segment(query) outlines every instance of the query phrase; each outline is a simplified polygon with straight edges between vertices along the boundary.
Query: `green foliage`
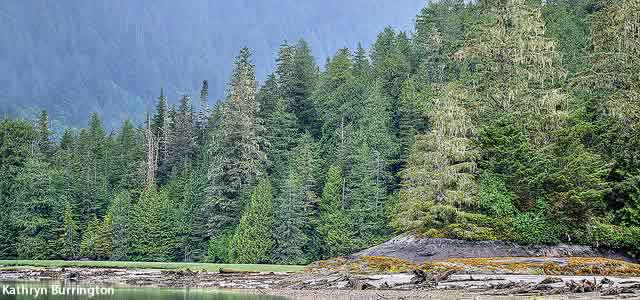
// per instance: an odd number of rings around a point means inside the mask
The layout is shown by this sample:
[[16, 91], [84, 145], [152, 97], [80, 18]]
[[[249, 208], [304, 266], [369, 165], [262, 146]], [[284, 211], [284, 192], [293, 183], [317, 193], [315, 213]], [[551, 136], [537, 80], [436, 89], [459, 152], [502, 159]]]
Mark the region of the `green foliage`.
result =
[[210, 262], [224, 262], [229, 261], [229, 252], [231, 241], [234, 235], [234, 230], [228, 230], [221, 233], [214, 239], [210, 240], [208, 248], [207, 261]]
[[80, 256], [84, 258], [92, 259], [96, 259], [97, 255], [96, 250], [96, 245], [98, 238], [98, 232], [100, 225], [99, 221], [95, 215], [90, 218], [84, 231], [82, 237], [80, 247]]
[[343, 199], [343, 181], [340, 165], [332, 165], [328, 171], [320, 203], [320, 217], [318, 231], [323, 241], [322, 257], [325, 258], [346, 255], [355, 248], [353, 244], [352, 232], [348, 226], [349, 221], [345, 212], [345, 203]]
[[636, 226], [619, 226], [611, 224], [605, 220], [600, 219], [596, 219], [586, 226], [583, 235], [579, 237], [579, 242], [592, 245], [592, 246], [611, 249], [625, 249], [637, 258], [640, 254], [640, 227]]
[[211, 157], [209, 161], [209, 178], [208, 203], [215, 216], [208, 221], [211, 235], [215, 237], [220, 232], [236, 225], [240, 217], [242, 206], [240, 201], [253, 185], [258, 178], [265, 174], [267, 161], [264, 145], [265, 141], [263, 120], [259, 116], [259, 104], [256, 98], [256, 91], [255, 68], [251, 61], [251, 54], [249, 48], [242, 48], [236, 59], [227, 97], [221, 108], [219, 124], [212, 134], [208, 147]]
[[207, 245], [206, 244], [207, 230], [206, 226], [208, 214], [204, 208], [205, 202], [207, 182], [207, 170], [205, 166], [199, 164], [193, 167], [187, 166], [180, 175], [175, 178], [166, 186], [169, 196], [176, 204], [176, 222], [175, 224], [177, 235], [179, 239], [177, 252], [175, 254], [175, 258], [185, 261], [193, 261], [203, 258], [206, 254]]
[[59, 255], [66, 259], [76, 259], [79, 254], [79, 247], [80, 237], [79, 228], [76, 222], [76, 219], [73, 208], [69, 202], [67, 202], [64, 208], [63, 217], [62, 228], [60, 236], [61, 242], [61, 247]]
[[477, 240], [506, 240], [524, 244], [576, 243], [640, 254], [640, 136], [638, 62], [638, 0], [550, 0], [545, 2], [521, 0], [481, 1], [445, 0], [429, 2], [417, 17], [414, 35], [385, 28], [370, 49], [339, 49], [320, 71], [306, 42], [282, 43], [274, 71], [258, 91], [250, 50], [244, 47], [237, 56], [225, 99], [208, 109], [209, 81], [203, 82], [197, 114], [188, 95], [183, 95], [175, 105], [162, 89], [154, 112], [140, 128], [128, 121], [110, 135], [95, 112], [85, 128], [65, 129], [59, 141], [55, 140], [47, 111], [41, 112], [33, 124], [20, 120], [0, 120], [0, 258], [137, 260], [142, 261], [195, 261], [298, 264], [350, 253], [385, 240], [396, 230], [416, 232], [425, 236]]
[[626, 202], [624, 207], [619, 212], [621, 220], [621, 224], [627, 226], [640, 226], [640, 177], [636, 177], [631, 183], [629, 187], [630, 191], [628, 193], [630, 199]]
[[515, 207], [513, 202], [515, 197], [507, 188], [503, 179], [497, 176], [488, 174], [483, 174], [480, 179], [479, 198], [479, 208], [487, 213], [487, 215], [498, 218], [511, 217], [517, 213], [517, 208]]
[[309, 134], [305, 134], [301, 137], [297, 147], [293, 149], [288, 165], [288, 175], [276, 201], [275, 225], [273, 229], [273, 234], [276, 244], [272, 253], [274, 262], [279, 263], [299, 264], [307, 261], [306, 253], [313, 255], [320, 251], [319, 246], [314, 244], [316, 232], [313, 226], [317, 221], [319, 214], [318, 210], [319, 200], [317, 194], [317, 179], [319, 170], [317, 146]]
[[13, 213], [17, 208], [15, 194], [17, 189], [25, 189], [21, 185], [16, 182], [17, 177], [21, 172], [31, 153], [32, 142], [36, 136], [36, 132], [32, 126], [26, 121], [2, 119], [0, 122], [0, 204], [2, 208], [0, 211], [0, 257], [6, 257], [8, 258], [17, 256], [16, 249], [16, 239], [18, 234], [15, 222], [15, 216]]
[[107, 260], [111, 258], [113, 254], [113, 240], [114, 238], [113, 217], [111, 213], [108, 213], [104, 218], [102, 222], [98, 227], [96, 231], [96, 235], [95, 248], [96, 257], [100, 260]]
[[117, 261], [124, 261], [129, 259], [130, 246], [131, 246], [130, 236], [132, 211], [131, 195], [126, 191], [122, 191], [117, 193], [112, 201], [108, 214], [111, 218], [112, 229], [105, 228], [108, 234], [111, 230], [111, 259]]
[[296, 144], [298, 134], [296, 116], [288, 111], [284, 98], [277, 98], [273, 113], [270, 117], [267, 137], [269, 144], [267, 151], [267, 156], [271, 164], [271, 175], [274, 179], [275, 190], [279, 191], [281, 185], [287, 174], [287, 161], [291, 151]]
[[167, 261], [171, 260], [172, 254], [176, 247], [176, 229], [174, 225], [176, 221], [175, 214], [175, 209], [169, 199], [166, 191], [156, 191], [155, 188], [149, 188], [142, 193], [140, 198], [133, 208], [131, 219], [129, 240], [131, 244], [130, 252], [132, 257], [137, 260], [148, 261]]
[[404, 207], [397, 217], [397, 226], [405, 230], [420, 230], [424, 228], [436, 228], [447, 225], [451, 220], [457, 208], [466, 209], [477, 205], [477, 184], [475, 178], [477, 152], [468, 137], [473, 130], [471, 122], [466, 111], [460, 104], [465, 97], [454, 84], [444, 89], [434, 103], [434, 109], [431, 114], [433, 129], [429, 134], [417, 136], [414, 144], [411, 149], [406, 168], [402, 171], [403, 187], [399, 195]]
[[50, 168], [49, 164], [36, 158], [30, 158], [26, 163], [23, 170], [15, 179], [18, 187], [16, 191], [16, 209], [13, 213], [17, 214], [15, 224], [20, 233], [20, 238], [16, 244], [18, 257], [29, 259], [44, 259], [54, 254], [49, 247], [48, 243], [57, 240], [56, 230], [58, 223], [58, 217], [61, 213], [62, 209], [60, 201], [61, 193], [61, 177], [58, 170]]
[[269, 260], [268, 255], [273, 243], [271, 232], [273, 224], [273, 200], [271, 184], [268, 180], [262, 178], [254, 189], [251, 195], [251, 199], [241, 218], [238, 226], [230, 243], [229, 254], [231, 262], [248, 264], [255, 263], [263, 263]]

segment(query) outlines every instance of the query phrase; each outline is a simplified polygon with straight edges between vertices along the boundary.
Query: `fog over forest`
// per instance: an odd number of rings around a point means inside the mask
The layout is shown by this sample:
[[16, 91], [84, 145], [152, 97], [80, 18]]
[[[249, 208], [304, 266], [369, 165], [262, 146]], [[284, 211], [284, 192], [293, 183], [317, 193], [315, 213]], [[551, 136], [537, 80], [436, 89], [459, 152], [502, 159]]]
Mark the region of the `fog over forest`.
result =
[[40, 109], [48, 109], [56, 131], [67, 125], [78, 127], [86, 125], [91, 112], [98, 112], [109, 129], [120, 127], [122, 118], [131, 118], [140, 124], [146, 112], [152, 110], [160, 88], [164, 88], [170, 102], [177, 103], [179, 97], [186, 93], [196, 97], [203, 79], [210, 82], [211, 103], [222, 97], [231, 74], [233, 59], [242, 46], [252, 48], [258, 81], [263, 81], [274, 65], [278, 47], [285, 40], [294, 42], [301, 38], [307, 40], [319, 65], [323, 67], [325, 59], [343, 47], [354, 48], [360, 40], [366, 48], [387, 24], [399, 30], [412, 31], [416, 12], [424, 6], [425, 0], [401, 0], [397, 1], [375, 0], [319, 0], [305, 1], [287, 0], [233, 1], [219, 0], [159, 1], [145, 0], [81, 1], [5, 0], [0, 7], [0, 115], [21, 116], [33, 120]]

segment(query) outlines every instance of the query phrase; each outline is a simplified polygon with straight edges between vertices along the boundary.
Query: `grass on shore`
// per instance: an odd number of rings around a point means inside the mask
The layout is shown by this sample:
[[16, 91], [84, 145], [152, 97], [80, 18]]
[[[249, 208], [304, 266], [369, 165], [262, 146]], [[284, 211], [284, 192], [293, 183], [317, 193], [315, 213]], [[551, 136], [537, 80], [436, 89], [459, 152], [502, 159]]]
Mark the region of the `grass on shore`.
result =
[[134, 262], [112, 261], [74, 261], [52, 260], [0, 260], [0, 268], [5, 267], [38, 267], [51, 268], [74, 267], [97, 268], [112, 268], [135, 269], [181, 270], [189, 269], [193, 271], [206, 270], [210, 272], [215, 272], [222, 268], [240, 271], [263, 272], [301, 272], [305, 266], [285, 265], [272, 265], [250, 264], [227, 264], [205, 263], [187, 263], [165, 262]]

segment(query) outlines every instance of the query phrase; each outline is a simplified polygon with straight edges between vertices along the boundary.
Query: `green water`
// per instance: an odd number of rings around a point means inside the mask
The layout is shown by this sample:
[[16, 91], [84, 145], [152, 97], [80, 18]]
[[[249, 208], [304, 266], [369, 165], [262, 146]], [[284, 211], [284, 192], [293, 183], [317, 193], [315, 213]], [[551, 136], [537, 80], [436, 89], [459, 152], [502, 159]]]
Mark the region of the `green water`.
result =
[[15, 282], [0, 282], [0, 300], [19, 299], [23, 300], [30, 299], [74, 300], [87, 299], [112, 299], [157, 300], [182, 299], [205, 300], [282, 300], [286, 298], [280, 297], [257, 295], [252, 295], [243, 293], [227, 292], [221, 290], [192, 288], [163, 288], [141, 287], [127, 287], [119, 286], [99, 285], [88, 283], [82, 283], [51, 281], [17, 281]]

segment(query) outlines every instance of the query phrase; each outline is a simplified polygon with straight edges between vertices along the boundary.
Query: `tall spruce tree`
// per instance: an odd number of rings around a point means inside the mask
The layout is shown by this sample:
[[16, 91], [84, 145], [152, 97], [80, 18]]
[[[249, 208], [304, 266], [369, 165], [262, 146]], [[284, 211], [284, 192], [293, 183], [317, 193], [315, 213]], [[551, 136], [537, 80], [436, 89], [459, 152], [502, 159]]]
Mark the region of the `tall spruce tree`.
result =
[[93, 259], [97, 259], [96, 252], [96, 243], [98, 239], [98, 229], [100, 225], [98, 218], [93, 214], [88, 220], [85, 229], [84, 228], [80, 246], [80, 255], [82, 258]]
[[568, 97], [560, 88], [560, 84], [564, 82], [567, 74], [560, 62], [560, 54], [556, 48], [556, 42], [545, 35], [545, 24], [540, 7], [528, 3], [524, 0], [509, 0], [507, 1], [484, 1], [480, 3], [481, 17], [476, 29], [467, 40], [462, 56], [471, 59], [477, 68], [473, 82], [467, 84], [479, 92], [478, 112], [484, 121], [494, 121], [504, 116], [512, 116], [518, 127], [526, 133], [532, 143], [542, 145], [550, 142], [550, 132], [562, 126], [567, 118]]
[[71, 180], [72, 200], [76, 202], [78, 206], [81, 228], [84, 228], [92, 215], [98, 216], [102, 216], [107, 209], [109, 197], [108, 185], [111, 163], [108, 151], [108, 145], [109, 141], [101, 121], [95, 112], [91, 117], [88, 128], [81, 129], [77, 141], [77, 147], [75, 147], [72, 162], [73, 179]]
[[125, 120], [115, 139], [112, 151], [113, 162], [112, 166], [111, 185], [114, 189], [122, 189], [130, 191], [137, 195], [141, 192], [144, 186], [144, 179], [143, 175], [140, 171], [140, 167], [143, 163], [144, 159], [144, 152], [141, 132], [138, 131], [129, 120]]
[[196, 126], [198, 130], [198, 145], [204, 145], [206, 142], [206, 137], [207, 129], [209, 126], [209, 120], [211, 114], [208, 101], [208, 81], [204, 80], [202, 84], [202, 88], [200, 92], [200, 99], [197, 118], [196, 119]]
[[271, 185], [267, 179], [261, 179], [252, 192], [250, 201], [241, 218], [230, 244], [230, 260], [234, 263], [245, 263], [249, 264], [262, 263], [269, 261], [269, 252], [273, 244], [273, 239], [271, 231], [273, 224], [273, 198]]
[[266, 81], [264, 83], [261, 87], [256, 97], [260, 108], [258, 116], [265, 121], [265, 127], [270, 128], [269, 120], [271, 116], [275, 109], [276, 103], [280, 98], [278, 93], [278, 89], [277, 80], [275, 74], [271, 72], [267, 77]]
[[353, 232], [349, 226], [349, 220], [346, 211], [346, 205], [344, 200], [342, 170], [341, 166], [336, 164], [331, 166], [328, 171], [320, 203], [320, 219], [318, 227], [318, 231], [323, 241], [321, 257], [326, 258], [350, 254], [349, 253], [356, 248], [353, 244]]
[[51, 243], [57, 240], [56, 230], [58, 226], [59, 218], [63, 208], [59, 200], [62, 196], [61, 191], [61, 178], [59, 170], [53, 168], [47, 163], [33, 157], [26, 161], [25, 166], [15, 179], [17, 186], [15, 198], [18, 202], [16, 204], [16, 225], [20, 234], [16, 243], [18, 257], [24, 259], [47, 259], [55, 253]]
[[194, 160], [197, 148], [198, 134], [194, 118], [193, 107], [189, 95], [184, 95], [181, 99], [178, 109], [173, 120], [173, 127], [171, 131], [172, 135], [168, 147], [167, 168], [169, 176], [176, 176], [184, 168]]
[[52, 137], [53, 133], [50, 128], [48, 112], [44, 109], [40, 114], [37, 121], [37, 129], [38, 133], [37, 144], [39, 151], [46, 157], [52, 156], [54, 149], [54, 145], [52, 141]]
[[292, 85], [288, 99], [291, 111], [297, 116], [298, 122], [298, 126], [301, 132], [308, 132], [315, 136], [319, 133], [320, 126], [317, 122], [317, 112], [312, 100], [312, 94], [316, 83], [317, 73], [317, 67], [309, 46], [306, 41], [301, 39], [294, 46], [295, 52], [292, 61], [293, 64]]
[[275, 105], [275, 109], [270, 117], [269, 126], [267, 133], [268, 148], [266, 152], [270, 163], [271, 174], [276, 192], [280, 190], [282, 184], [287, 175], [287, 162], [292, 150], [296, 145], [298, 133], [296, 119], [295, 115], [288, 111], [288, 108], [284, 99], [280, 97]]
[[227, 99], [223, 107], [221, 129], [224, 133], [223, 145], [228, 154], [225, 161], [225, 172], [229, 178], [229, 183], [232, 190], [232, 196], [236, 196], [248, 186], [252, 185], [258, 177], [264, 174], [264, 165], [266, 158], [263, 148], [263, 135], [264, 129], [263, 120], [258, 117], [259, 106], [256, 100], [256, 86], [254, 66], [251, 61], [251, 55], [248, 48], [243, 48], [237, 58], [228, 93]]
[[400, 228], [407, 230], [419, 230], [423, 231], [433, 228], [437, 229], [458, 221], [454, 216], [449, 215], [452, 210], [473, 207], [477, 202], [477, 184], [475, 176], [477, 153], [474, 149], [470, 136], [473, 128], [469, 115], [461, 104], [467, 97], [456, 85], [452, 84], [444, 89], [438, 98], [434, 99], [433, 108], [430, 114], [430, 118], [433, 125], [432, 131], [425, 135], [418, 136], [410, 151], [409, 161], [402, 175], [403, 181], [400, 193], [401, 209], [396, 221]]
[[36, 132], [30, 124], [24, 121], [16, 120], [2, 119], [0, 122], [0, 204], [2, 208], [0, 211], [0, 257], [7, 258], [16, 258], [16, 240], [18, 233], [15, 224], [16, 215], [12, 213], [18, 209], [16, 194], [16, 190], [22, 188], [17, 180], [29, 158], [32, 152], [32, 143], [36, 136]]
[[79, 229], [75, 218], [74, 210], [71, 204], [67, 202], [64, 207], [62, 223], [62, 228], [60, 236], [61, 242], [60, 241], [61, 248], [57, 249], [61, 257], [65, 259], [76, 259], [79, 254], [79, 246], [80, 242]]
[[108, 260], [112, 257], [113, 251], [113, 238], [114, 234], [113, 227], [113, 216], [111, 212], [108, 212], [102, 221], [98, 226], [96, 232], [96, 238], [95, 247], [96, 255], [97, 259], [104, 260]]
[[251, 60], [251, 54], [248, 48], [243, 48], [236, 60], [226, 100], [222, 107], [218, 132], [213, 134], [216, 138], [209, 143], [209, 151], [212, 158], [209, 171], [209, 204], [213, 212], [213, 216], [208, 224], [213, 234], [221, 232], [239, 221], [239, 215], [242, 205], [242, 197], [261, 175], [265, 174], [266, 155], [264, 151], [264, 129], [263, 121], [259, 116], [259, 104], [256, 98], [256, 89], [255, 70]]
[[389, 99], [384, 97], [381, 90], [382, 86], [378, 84], [373, 86], [369, 92], [369, 96], [363, 104], [362, 114], [356, 122], [356, 127], [354, 135], [354, 152], [350, 156], [352, 166], [349, 171], [347, 187], [347, 196], [349, 203], [350, 219], [352, 223], [352, 230], [357, 233], [358, 239], [357, 244], [363, 248], [380, 241], [384, 237], [386, 223], [384, 213], [387, 196], [387, 188], [391, 182], [389, 168], [397, 154], [396, 138], [392, 131], [392, 112]]
[[317, 194], [317, 179], [319, 175], [319, 169], [317, 147], [308, 133], [301, 137], [297, 147], [292, 152], [292, 156], [289, 161], [288, 175], [281, 189], [276, 208], [276, 224], [274, 230], [274, 237], [276, 241], [273, 257], [276, 262], [283, 263], [300, 263], [315, 257], [320, 250], [315, 229], [319, 215], [319, 200]]
[[305, 232], [306, 225], [305, 210], [304, 196], [302, 193], [302, 184], [301, 180], [293, 170], [291, 165], [289, 175], [282, 188], [281, 193], [276, 202], [274, 227], [272, 231], [275, 245], [271, 254], [273, 263], [286, 264], [302, 264], [306, 262], [303, 248], [307, 243], [309, 239]]
[[573, 82], [575, 92], [584, 102], [584, 108], [595, 131], [591, 139], [595, 150], [610, 163], [607, 177], [610, 191], [605, 195], [610, 208], [618, 209], [616, 220], [626, 225], [640, 225], [638, 218], [640, 192], [637, 188], [640, 177], [640, 138], [640, 79], [637, 75], [640, 71], [639, 65], [640, 39], [638, 32], [640, 25], [638, 9], [640, 5], [637, 1], [611, 1], [604, 0], [595, 2], [598, 8], [588, 20], [590, 33], [586, 50], [589, 54], [585, 58], [586, 64], [581, 68]]
[[130, 252], [131, 257], [137, 260], [146, 261], [169, 261], [176, 258], [172, 256], [177, 243], [175, 223], [175, 211], [167, 194], [166, 191], [156, 191], [155, 187], [150, 187], [145, 190], [138, 201], [133, 207], [129, 232]]
[[115, 196], [111, 202], [111, 206], [109, 209], [109, 214], [111, 217], [112, 234], [111, 247], [111, 260], [121, 261], [124, 260], [129, 260], [129, 248], [131, 244], [130, 236], [132, 212], [131, 199], [129, 192], [125, 191], [120, 191]]

